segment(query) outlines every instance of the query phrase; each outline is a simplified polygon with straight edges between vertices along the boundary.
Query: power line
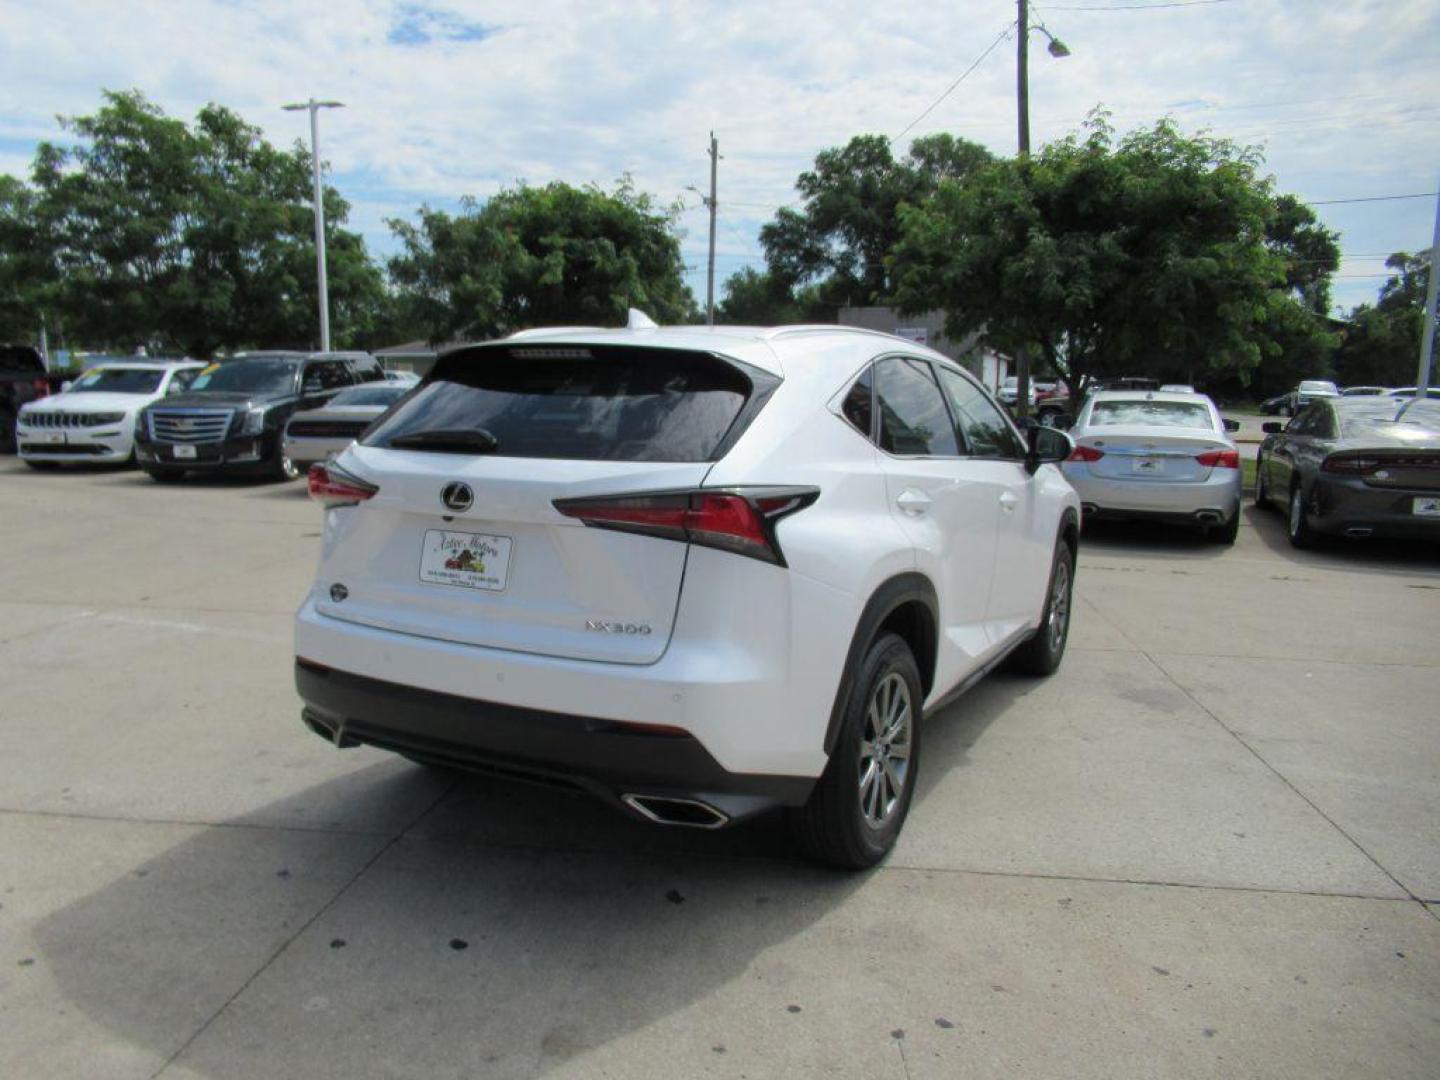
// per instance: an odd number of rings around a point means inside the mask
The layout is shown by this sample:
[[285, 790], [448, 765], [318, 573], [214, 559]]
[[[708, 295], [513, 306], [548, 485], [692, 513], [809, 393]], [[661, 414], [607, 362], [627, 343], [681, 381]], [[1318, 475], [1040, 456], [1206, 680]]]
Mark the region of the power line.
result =
[[1120, 12], [1203, 6], [1233, 2], [1233, 0], [1172, 0], [1170, 2], [1099, 6], [1037, 5], [1038, 9], [1050, 11], [1092, 12]]
[[1313, 206], [1358, 203], [1405, 200], [1437, 197], [1440, 193], [1434, 192], [1427, 193], [1403, 194], [1321, 200], [1310, 200], [1309, 204]]
[[888, 141], [892, 145], [910, 131], [959, 86], [988, 56], [1010, 34], [1014, 24], [1009, 24], [1000, 33], [964, 72], [940, 95], [900, 132]]

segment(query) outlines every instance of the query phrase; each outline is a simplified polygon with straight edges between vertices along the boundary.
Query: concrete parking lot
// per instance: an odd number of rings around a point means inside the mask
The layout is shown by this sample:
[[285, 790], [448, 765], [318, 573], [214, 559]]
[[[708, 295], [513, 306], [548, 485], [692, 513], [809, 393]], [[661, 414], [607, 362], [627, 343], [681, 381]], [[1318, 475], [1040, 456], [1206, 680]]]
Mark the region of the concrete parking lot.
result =
[[1060, 674], [1044, 683], [996, 676], [927, 724], [920, 794], [899, 849], [877, 872], [846, 877], [797, 862], [774, 821], [715, 836], [641, 827], [577, 796], [431, 772], [367, 748], [336, 752], [301, 728], [290, 676], [290, 620], [316, 560], [320, 515], [295, 484], [156, 484], [137, 472], [32, 473], [3, 458], [0, 488], [0, 1077], [41, 1077], [992, 1077], [1435, 1077], [1440, 1040], [1440, 552], [1376, 545], [1292, 552], [1277, 518], [1249, 508], [1233, 551], [1164, 530], [1111, 529], [1085, 538], [1072, 643]]

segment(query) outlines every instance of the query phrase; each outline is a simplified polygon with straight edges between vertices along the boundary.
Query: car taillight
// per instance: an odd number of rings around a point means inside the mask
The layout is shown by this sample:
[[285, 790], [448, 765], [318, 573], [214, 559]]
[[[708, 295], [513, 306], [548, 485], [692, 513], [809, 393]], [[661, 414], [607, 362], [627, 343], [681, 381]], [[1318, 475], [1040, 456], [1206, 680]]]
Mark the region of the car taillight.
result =
[[1209, 467], [1240, 469], [1240, 462], [1238, 450], [1230, 449], [1218, 449], [1197, 455], [1196, 459], [1199, 464]]
[[785, 567], [786, 563], [775, 536], [775, 526], [781, 519], [813, 503], [820, 496], [817, 488], [747, 487], [743, 488], [665, 492], [555, 500], [554, 505], [559, 512], [593, 526], [694, 543], [752, 557]]
[[317, 463], [310, 468], [308, 474], [308, 495], [328, 508], [357, 504], [372, 497], [378, 490], [377, 486], [355, 477], [332, 464]]
[[1347, 455], [1340, 454], [1326, 457], [1321, 464], [1322, 471], [1335, 474], [1358, 475], [1373, 472], [1384, 464], [1396, 464], [1390, 460], [1383, 461], [1376, 457], [1351, 454]]
[[1104, 455], [1103, 451], [1090, 446], [1076, 445], [1067, 460], [1079, 462], [1092, 462], [1100, 460]]

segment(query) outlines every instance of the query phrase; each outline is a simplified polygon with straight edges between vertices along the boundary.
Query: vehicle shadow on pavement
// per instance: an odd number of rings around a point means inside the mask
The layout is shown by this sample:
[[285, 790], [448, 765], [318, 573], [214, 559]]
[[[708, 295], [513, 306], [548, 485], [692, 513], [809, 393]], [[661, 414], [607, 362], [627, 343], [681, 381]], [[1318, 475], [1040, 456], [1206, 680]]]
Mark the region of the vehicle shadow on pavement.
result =
[[[151, 1060], [175, 1060], [190, 1075], [538, 1076], [676, 1013], [706, 1059], [745, 1032], [725, 1030], [703, 1003], [732, 982], [763, 1024], [794, 1022], [813, 988], [793, 984], [766, 951], [795, 935], [810, 932], [870, 878], [825, 870], [784, 856], [786, 849], [775, 819], [716, 834], [647, 828], [586, 799], [507, 782], [396, 768], [388, 761], [273, 803], [237, 821], [206, 827], [35, 924], [37, 955], [68, 1004]], [[402, 835], [273, 827], [246, 822], [304, 819], [306, 807], [333, 801], [327, 789], [342, 782], [353, 792], [362, 776], [361, 802], [414, 797], [416, 785], [433, 789], [437, 802]], [[90, 1031], [72, 1015], [53, 1032]]]
[[1220, 558], [1232, 548], [1209, 540], [1199, 528], [1152, 521], [1088, 520], [1083, 525], [1080, 551], [1094, 550], [1115, 554], [1169, 557], [1175, 556]]
[[1251, 526], [1255, 534], [1273, 554], [1297, 564], [1320, 565], [1349, 570], [1380, 570], [1411, 569], [1420, 571], [1440, 569], [1440, 545], [1425, 542], [1382, 539], [1351, 539], [1340, 537], [1319, 536], [1311, 549], [1297, 549], [1289, 541], [1285, 516], [1282, 510], [1257, 507], [1251, 502], [1244, 507], [1244, 524]]

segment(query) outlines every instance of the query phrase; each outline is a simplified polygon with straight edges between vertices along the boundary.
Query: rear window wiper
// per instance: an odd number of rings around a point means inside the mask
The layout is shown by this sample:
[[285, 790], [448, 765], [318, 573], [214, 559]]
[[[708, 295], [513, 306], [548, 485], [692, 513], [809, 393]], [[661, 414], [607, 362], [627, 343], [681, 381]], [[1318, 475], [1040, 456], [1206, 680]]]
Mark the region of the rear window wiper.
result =
[[388, 444], [391, 448], [432, 450], [440, 452], [483, 453], [495, 452], [498, 448], [498, 441], [492, 433], [482, 428], [463, 429], [440, 429], [409, 432], [392, 437]]

